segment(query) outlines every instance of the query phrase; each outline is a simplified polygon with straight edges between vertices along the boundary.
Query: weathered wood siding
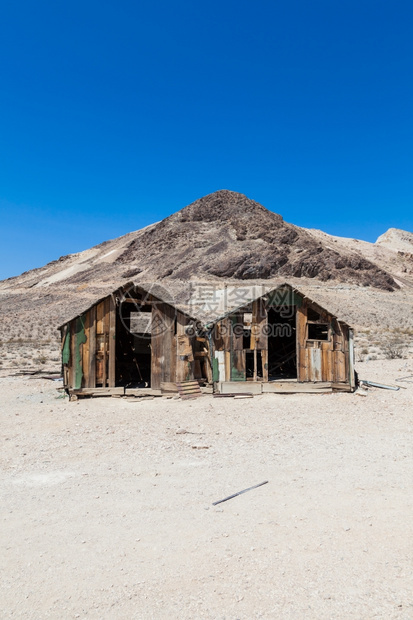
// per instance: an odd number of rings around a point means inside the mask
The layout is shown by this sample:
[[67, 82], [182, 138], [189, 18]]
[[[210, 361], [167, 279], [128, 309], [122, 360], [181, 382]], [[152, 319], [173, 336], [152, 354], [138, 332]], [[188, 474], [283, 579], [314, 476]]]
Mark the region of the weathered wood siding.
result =
[[65, 386], [73, 390], [85, 388], [106, 387], [115, 387], [115, 354], [116, 332], [116, 306], [113, 298], [109, 297], [93, 306], [82, 315], [72, 320], [65, 328], [65, 338], [70, 336], [70, 356], [68, 361], [63, 360]]
[[[264, 297], [256, 300], [244, 308], [245, 313], [252, 309], [251, 338], [250, 349], [244, 349], [241, 332], [243, 312], [237, 311], [216, 323], [211, 333], [215, 368], [213, 381], [246, 381], [246, 352], [251, 351], [254, 356], [254, 381], [268, 382], [268, 305], [281, 304], [294, 305], [296, 314], [297, 382], [352, 383], [353, 369], [349, 362], [351, 353], [349, 349], [349, 329], [329, 313], [297, 292], [286, 295], [286, 291], [280, 291], [278, 295], [266, 302]], [[328, 325], [328, 339], [310, 339], [308, 336], [309, 323]], [[257, 376], [257, 357], [261, 355], [262, 371], [262, 378]], [[309, 308], [320, 316], [318, 320], [309, 321], [308, 316]]]
[[152, 323], [151, 346], [151, 389], [160, 389], [162, 382], [167, 382], [176, 381], [175, 377], [171, 376], [171, 368], [173, 364], [173, 349], [175, 312], [173, 308], [167, 304], [163, 303], [152, 304]]
[[[208, 339], [195, 332], [194, 321], [168, 304], [151, 297], [144, 302], [152, 306], [151, 349], [151, 388], [160, 389], [162, 384], [171, 384], [188, 380], [204, 379], [210, 382], [246, 381], [248, 355], [248, 381], [268, 382], [268, 306], [280, 303], [294, 306], [296, 314], [297, 381], [301, 383], [319, 382], [354, 386], [354, 374], [352, 338], [351, 330], [326, 311], [298, 293], [287, 295], [282, 290], [279, 296], [274, 298], [263, 297], [217, 322], [211, 332], [212, 359]], [[116, 388], [116, 320], [118, 311], [115, 294], [98, 302], [82, 315], [75, 318], [61, 328], [64, 386], [71, 389]], [[309, 338], [309, 323], [328, 325], [328, 339]], [[244, 327], [251, 323], [251, 335], [248, 345], [244, 345]], [[314, 317], [314, 312], [318, 313], [319, 319], [309, 322], [309, 316]], [[254, 364], [253, 377], [251, 370], [253, 358]], [[252, 317], [243, 317], [246, 312]], [[259, 372], [262, 366], [262, 377]]]
[[[348, 363], [349, 357], [348, 342], [349, 336], [347, 327], [341, 323], [330, 314], [316, 305], [304, 299], [301, 308], [297, 308], [297, 358], [298, 378], [299, 382], [313, 382], [320, 381], [336, 383], [349, 383], [349, 367]], [[308, 335], [308, 308], [312, 308], [320, 314], [320, 323], [329, 324], [329, 337], [327, 341], [321, 340], [309, 340]]]

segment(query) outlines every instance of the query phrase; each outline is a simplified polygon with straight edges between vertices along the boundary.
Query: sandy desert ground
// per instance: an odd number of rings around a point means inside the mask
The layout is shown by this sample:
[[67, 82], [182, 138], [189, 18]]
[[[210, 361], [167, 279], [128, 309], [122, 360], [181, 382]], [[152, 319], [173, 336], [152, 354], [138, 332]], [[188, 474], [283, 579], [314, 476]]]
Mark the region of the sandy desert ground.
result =
[[[1, 442], [0, 570], [1, 574], [0, 613], [1, 619], [199, 619], [312, 619], [316, 620], [413, 619], [412, 554], [413, 550], [412, 443], [413, 382], [396, 392], [370, 388], [366, 396], [346, 394], [306, 395], [263, 395], [249, 399], [214, 399], [210, 394], [189, 402], [176, 399], [130, 400], [103, 398], [68, 403], [56, 389], [59, 384], [53, 381], [6, 376], [0, 378]], [[413, 360], [377, 360], [359, 365], [360, 376], [393, 384], [397, 378], [413, 374]], [[212, 502], [267, 479], [268, 484], [214, 507]]]

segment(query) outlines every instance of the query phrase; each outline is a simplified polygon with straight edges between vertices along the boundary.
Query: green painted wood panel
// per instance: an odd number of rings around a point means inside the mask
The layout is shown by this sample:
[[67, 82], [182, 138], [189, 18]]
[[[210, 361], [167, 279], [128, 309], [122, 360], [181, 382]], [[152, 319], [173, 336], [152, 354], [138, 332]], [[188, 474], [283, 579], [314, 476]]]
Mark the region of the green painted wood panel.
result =
[[62, 363], [65, 364], [69, 364], [70, 360], [70, 329], [68, 329], [65, 336], [63, 348], [62, 353]]
[[82, 364], [82, 360], [81, 345], [86, 342], [85, 327], [85, 314], [76, 319], [75, 330], [75, 348], [74, 371], [74, 389], [80, 389], [82, 386], [83, 371]]

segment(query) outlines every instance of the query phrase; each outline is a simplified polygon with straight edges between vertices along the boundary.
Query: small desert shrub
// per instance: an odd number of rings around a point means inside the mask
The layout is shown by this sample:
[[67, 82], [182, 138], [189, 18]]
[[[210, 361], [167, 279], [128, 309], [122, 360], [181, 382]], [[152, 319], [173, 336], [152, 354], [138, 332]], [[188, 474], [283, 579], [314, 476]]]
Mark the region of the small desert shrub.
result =
[[386, 359], [403, 359], [405, 355], [405, 351], [406, 347], [405, 343], [399, 340], [393, 340], [388, 342], [383, 345], [383, 352]]

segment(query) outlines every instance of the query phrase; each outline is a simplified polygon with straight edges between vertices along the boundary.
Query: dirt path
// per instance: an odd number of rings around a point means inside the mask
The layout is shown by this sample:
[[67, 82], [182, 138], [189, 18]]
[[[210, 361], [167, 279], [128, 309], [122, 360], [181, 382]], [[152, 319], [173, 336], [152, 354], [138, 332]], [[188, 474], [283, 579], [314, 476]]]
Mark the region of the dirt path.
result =
[[[156, 399], [145, 402], [101, 398], [70, 403], [57, 397], [56, 382], [3, 377], [0, 381], [1, 436], [0, 475], [2, 494], [0, 513], [0, 618], [52, 619], [246, 619], [413, 619], [412, 539], [412, 439], [413, 383], [398, 392], [370, 390], [367, 397], [345, 394], [321, 395], [264, 395], [244, 400], [214, 399], [210, 395], [194, 401]], [[394, 382], [395, 378], [413, 373], [413, 361], [392, 361], [363, 364], [362, 374], [371, 379]], [[213, 501], [265, 480], [270, 483], [213, 508]]]

